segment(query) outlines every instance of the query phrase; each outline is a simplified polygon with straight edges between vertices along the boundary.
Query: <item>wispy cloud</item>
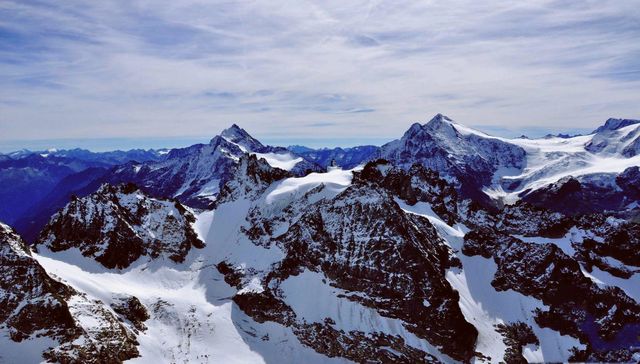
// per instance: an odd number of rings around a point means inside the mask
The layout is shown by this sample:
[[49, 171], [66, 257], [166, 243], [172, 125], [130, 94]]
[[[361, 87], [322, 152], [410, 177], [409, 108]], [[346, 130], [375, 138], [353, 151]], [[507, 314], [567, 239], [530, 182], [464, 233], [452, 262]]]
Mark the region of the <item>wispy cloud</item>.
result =
[[10, 140], [67, 138], [196, 137], [213, 135], [232, 122], [239, 123], [259, 137], [309, 137], [309, 125], [318, 125], [313, 134], [318, 138], [343, 137], [395, 138], [413, 121], [423, 121], [440, 111], [465, 124], [504, 126], [509, 128], [590, 129], [610, 116], [640, 117], [640, 26], [640, 1], [460, 1], [438, 2], [410, 1], [332, 1], [316, 2], [183, 0], [161, 4], [145, 0], [63, 1], [4, 1], [0, 3], [0, 144]]

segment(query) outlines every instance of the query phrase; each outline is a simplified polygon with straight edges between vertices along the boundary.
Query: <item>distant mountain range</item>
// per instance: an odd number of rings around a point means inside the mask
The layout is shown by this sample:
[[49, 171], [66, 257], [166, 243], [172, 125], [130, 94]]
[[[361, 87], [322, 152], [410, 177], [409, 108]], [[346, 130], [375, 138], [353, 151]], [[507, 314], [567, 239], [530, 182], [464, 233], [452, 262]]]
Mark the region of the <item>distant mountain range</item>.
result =
[[639, 362], [640, 356], [640, 120], [610, 119], [588, 135], [506, 139], [485, 134], [438, 114], [427, 122], [413, 124], [400, 138], [380, 146], [314, 149], [301, 146], [266, 146], [235, 124], [207, 143], [177, 149], [96, 153], [83, 150], [21, 151], [0, 155], [0, 302], [0, 362], [102, 363], [107, 362], [301, 362], [415, 363], [420, 362]]

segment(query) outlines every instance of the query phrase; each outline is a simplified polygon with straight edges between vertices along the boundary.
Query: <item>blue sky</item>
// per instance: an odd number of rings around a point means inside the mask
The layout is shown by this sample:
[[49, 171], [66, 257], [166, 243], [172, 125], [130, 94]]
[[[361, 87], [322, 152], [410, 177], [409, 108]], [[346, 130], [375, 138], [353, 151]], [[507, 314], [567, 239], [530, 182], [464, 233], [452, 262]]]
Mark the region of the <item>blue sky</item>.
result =
[[235, 121], [260, 139], [281, 144], [338, 145], [374, 143], [399, 137], [414, 121], [426, 121], [439, 111], [464, 124], [502, 135], [591, 130], [609, 117], [640, 118], [640, 1], [276, 1], [141, 1], [55, 1], [0, 1], [0, 151], [47, 144], [56, 147], [70, 144], [98, 149], [176, 145], [207, 140]]

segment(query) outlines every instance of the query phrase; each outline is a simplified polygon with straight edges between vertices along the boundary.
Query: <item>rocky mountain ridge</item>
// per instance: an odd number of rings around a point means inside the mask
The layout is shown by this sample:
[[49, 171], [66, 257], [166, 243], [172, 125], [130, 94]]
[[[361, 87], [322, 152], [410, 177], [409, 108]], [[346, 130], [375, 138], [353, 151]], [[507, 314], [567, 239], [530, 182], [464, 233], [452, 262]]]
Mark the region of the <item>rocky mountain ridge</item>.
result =
[[[557, 164], [557, 153], [571, 165], [579, 156], [610, 155], [627, 163], [624, 152], [633, 142], [635, 123], [609, 121], [607, 144], [598, 151], [585, 150], [596, 135], [513, 142], [479, 133], [440, 115], [425, 125], [416, 124], [399, 140], [379, 149], [368, 161], [348, 171], [337, 166], [304, 168], [303, 155], [264, 145], [235, 125], [207, 144], [170, 151], [162, 162], [133, 163], [113, 168], [129, 170], [112, 178], [121, 182], [140, 172], [141, 187], [131, 182], [101, 185], [84, 196], [75, 196], [48, 221], [32, 251], [10, 228], [2, 225], [0, 295], [7, 308], [0, 319], [0, 347], [13, 358], [30, 351], [29, 361], [74, 362], [229, 361], [246, 362], [444, 362], [633, 362], [640, 359], [640, 256], [640, 225], [627, 215], [562, 208], [562, 201], [588, 206], [588, 197], [605, 193], [586, 185], [585, 173], [531, 190], [509, 204], [490, 204], [491, 186], [528, 183], [536, 157]], [[615, 172], [592, 169], [594, 175], [615, 179], [618, 208], [633, 211], [637, 165]], [[159, 198], [165, 188], [170, 198]]]

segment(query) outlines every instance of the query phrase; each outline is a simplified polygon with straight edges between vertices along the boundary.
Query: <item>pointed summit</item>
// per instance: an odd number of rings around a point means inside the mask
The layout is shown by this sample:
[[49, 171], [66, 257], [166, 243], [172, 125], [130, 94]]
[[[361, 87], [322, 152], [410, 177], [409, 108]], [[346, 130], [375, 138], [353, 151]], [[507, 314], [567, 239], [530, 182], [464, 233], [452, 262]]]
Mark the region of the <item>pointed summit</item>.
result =
[[453, 121], [452, 119], [447, 116], [442, 114], [443, 113], [438, 113], [430, 120], [433, 121]]
[[448, 126], [450, 130], [453, 122], [449, 117], [448, 117], [440, 113], [438, 113], [425, 124], [416, 123], [412, 124], [410, 128], [404, 133], [403, 139], [410, 138], [415, 136], [423, 132], [431, 133], [437, 130], [442, 129], [443, 126]]
[[424, 129], [428, 130], [429, 133], [436, 134], [438, 137], [448, 139], [457, 139], [460, 135], [459, 130], [461, 126], [457, 124], [450, 118], [440, 113], [438, 113], [427, 123], [424, 125]]
[[239, 137], [249, 136], [249, 134], [243, 129], [236, 124], [234, 123], [228, 128], [223, 130], [221, 134], [221, 136], [228, 138]]
[[220, 136], [229, 142], [236, 144], [244, 151], [261, 152], [265, 147], [261, 142], [254, 138], [247, 132], [236, 124], [234, 123], [232, 126], [222, 131]]
[[624, 119], [610, 118], [606, 120], [605, 124], [599, 127], [591, 133], [596, 134], [605, 131], [610, 131], [617, 130], [624, 127], [640, 123], [640, 120], [628, 119]]
[[440, 113], [438, 113], [426, 124], [424, 125], [435, 129], [440, 127], [443, 125], [447, 125], [452, 124], [450, 123], [454, 121], [452, 119]]

